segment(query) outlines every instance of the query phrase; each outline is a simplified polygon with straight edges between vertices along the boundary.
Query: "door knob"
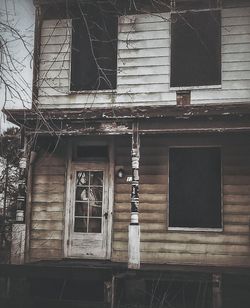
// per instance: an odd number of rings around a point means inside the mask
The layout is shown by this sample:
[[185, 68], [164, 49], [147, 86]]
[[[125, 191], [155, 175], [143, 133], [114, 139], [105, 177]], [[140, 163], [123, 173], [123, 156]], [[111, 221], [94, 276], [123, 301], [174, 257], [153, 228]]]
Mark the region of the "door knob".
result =
[[109, 218], [108, 217], [108, 212], [105, 212], [104, 215], [105, 219]]

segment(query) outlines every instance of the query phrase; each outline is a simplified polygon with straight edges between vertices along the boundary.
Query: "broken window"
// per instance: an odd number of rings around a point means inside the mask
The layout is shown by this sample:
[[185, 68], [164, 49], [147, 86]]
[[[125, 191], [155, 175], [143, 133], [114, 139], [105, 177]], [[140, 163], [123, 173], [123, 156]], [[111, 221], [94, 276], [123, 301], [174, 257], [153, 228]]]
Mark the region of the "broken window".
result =
[[221, 157], [220, 148], [215, 147], [205, 148], [171, 148], [169, 152], [169, 227], [198, 228], [222, 228], [221, 219]]
[[171, 87], [200, 86], [213, 85], [217, 85], [221, 84], [221, 30], [220, 11], [216, 10], [210, 10], [208, 11], [190, 11], [183, 13], [175, 13], [171, 15]]
[[109, 11], [105, 11], [103, 7], [95, 5], [90, 5], [83, 8], [80, 16], [72, 19], [72, 47], [71, 70], [71, 91], [96, 90], [116, 89], [117, 53], [117, 16]]

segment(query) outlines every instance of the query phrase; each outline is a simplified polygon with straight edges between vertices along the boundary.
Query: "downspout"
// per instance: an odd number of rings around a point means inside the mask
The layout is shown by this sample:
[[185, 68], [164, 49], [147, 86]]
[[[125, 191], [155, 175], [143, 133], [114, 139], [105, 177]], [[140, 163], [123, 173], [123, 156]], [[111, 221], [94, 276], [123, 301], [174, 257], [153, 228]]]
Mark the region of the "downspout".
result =
[[132, 174], [131, 197], [131, 219], [129, 227], [128, 242], [128, 268], [135, 269], [140, 269], [140, 230], [138, 210], [139, 208], [139, 169], [140, 149], [139, 130], [138, 132], [139, 125], [138, 121], [133, 123], [132, 142], [131, 158], [132, 160]]

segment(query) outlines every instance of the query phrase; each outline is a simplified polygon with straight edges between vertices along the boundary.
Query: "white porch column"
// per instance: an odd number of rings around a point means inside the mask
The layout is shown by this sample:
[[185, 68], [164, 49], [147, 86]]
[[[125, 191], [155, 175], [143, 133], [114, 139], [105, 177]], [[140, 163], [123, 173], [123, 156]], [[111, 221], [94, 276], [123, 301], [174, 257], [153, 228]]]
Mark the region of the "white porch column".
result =
[[131, 198], [131, 221], [129, 226], [128, 241], [128, 268], [136, 269], [140, 269], [140, 229], [138, 216], [139, 200], [139, 170], [140, 148], [139, 135], [138, 128], [139, 124], [137, 122], [133, 124], [132, 145], [131, 158], [132, 156], [132, 175]]

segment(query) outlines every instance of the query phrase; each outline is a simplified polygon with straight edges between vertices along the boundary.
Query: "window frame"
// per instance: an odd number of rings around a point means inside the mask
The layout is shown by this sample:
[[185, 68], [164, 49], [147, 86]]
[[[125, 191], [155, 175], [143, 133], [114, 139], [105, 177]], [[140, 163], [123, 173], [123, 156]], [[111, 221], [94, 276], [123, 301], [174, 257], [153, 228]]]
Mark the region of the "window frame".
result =
[[[220, 6], [216, 8], [204, 9], [195, 9], [181, 10], [175, 11], [177, 10], [172, 10], [170, 13], [170, 25], [169, 30], [170, 44], [169, 49], [170, 47], [169, 60], [169, 91], [172, 92], [186, 90], [192, 90], [213, 89], [222, 89], [223, 78], [222, 65], [222, 9]], [[219, 45], [220, 51], [220, 80], [220, 84], [204, 85], [184, 86], [171, 86], [171, 68], [172, 48], [172, 34], [171, 36], [172, 30], [172, 24], [171, 20], [172, 14], [183, 14], [189, 12], [207, 12], [209, 11], [220, 11], [220, 16], [221, 20], [220, 27], [220, 47]]]
[[[111, 144], [112, 144], [110, 139], [105, 140], [101, 140], [101, 138], [99, 137], [92, 139], [88, 136], [83, 139], [85, 140], [81, 140], [81, 138], [77, 137], [71, 141], [71, 157], [72, 163], [87, 163], [85, 162], [98, 163], [109, 163], [111, 159], [111, 152], [112, 148]], [[77, 148], [82, 146], [85, 147], [96, 147], [94, 146], [101, 147], [106, 147], [107, 149], [107, 157], [86, 157], [82, 158], [77, 155]]]
[[[223, 182], [223, 149], [222, 145], [215, 144], [205, 145], [194, 145], [190, 144], [192, 145], [182, 145], [184, 146], [176, 145], [172, 145], [168, 147], [168, 175], [167, 173], [168, 178], [168, 182], [167, 203], [167, 230], [170, 231], [183, 231], [198, 232], [196, 231], [203, 232], [217, 232], [222, 233], [224, 230], [224, 210], [223, 203], [224, 205]], [[221, 187], [221, 191], [220, 195], [221, 199], [220, 205], [221, 219], [221, 227], [219, 228], [210, 228], [204, 227], [206, 228], [198, 227], [175, 227], [169, 226], [170, 218], [170, 201], [169, 203], [170, 197], [170, 193], [169, 189], [170, 179], [169, 169], [170, 163], [170, 157], [169, 153], [171, 148], [219, 148], [220, 150], [220, 163], [221, 181], [220, 179]]]

